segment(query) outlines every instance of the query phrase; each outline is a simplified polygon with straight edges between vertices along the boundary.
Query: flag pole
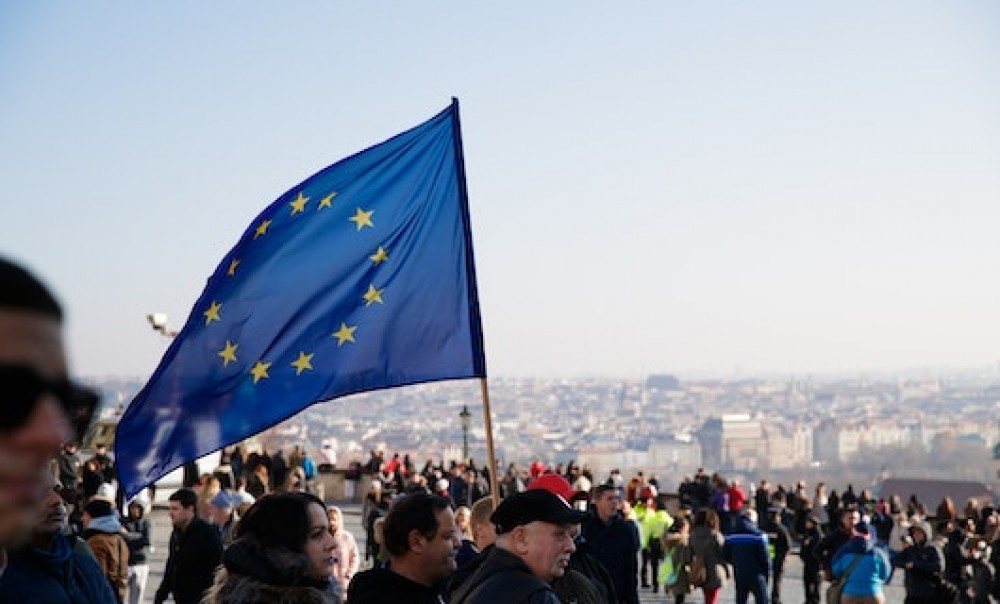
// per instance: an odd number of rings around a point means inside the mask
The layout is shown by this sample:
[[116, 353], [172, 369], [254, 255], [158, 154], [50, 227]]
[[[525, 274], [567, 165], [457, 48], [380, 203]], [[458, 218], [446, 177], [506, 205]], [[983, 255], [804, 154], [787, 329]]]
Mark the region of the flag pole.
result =
[[490, 402], [487, 381], [486, 377], [480, 378], [487, 445], [488, 464], [490, 480], [490, 491], [493, 502], [494, 510], [499, 504], [498, 475], [499, 470], [496, 460], [493, 436]]

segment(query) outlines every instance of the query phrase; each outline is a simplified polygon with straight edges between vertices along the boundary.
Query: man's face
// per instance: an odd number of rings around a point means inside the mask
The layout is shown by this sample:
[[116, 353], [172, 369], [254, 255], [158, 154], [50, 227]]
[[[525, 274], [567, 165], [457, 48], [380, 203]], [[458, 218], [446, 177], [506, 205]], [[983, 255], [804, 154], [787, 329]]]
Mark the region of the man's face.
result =
[[851, 531], [856, 524], [860, 521], [860, 513], [856, 510], [848, 510], [843, 513], [841, 517], [841, 528], [846, 531]]
[[497, 537], [496, 532], [496, 528], [494, 524], [488, 521], [484, 522], [475, 523], [472, 528], [475, 541], [480, 550], [495, 542]]
[[609, 490], [601, 493], [594, 501], [595, 508], [600, 519], [606, 522], [615, 515], [621, 503], [621, 499], [616, 490]]
[[169, 501], [169, 514], [172, 525], [176, 528], [183, 530], [193, 518], [195, 514], [195, 507], [186, 508], [177, 501]]
[[50, 537], [55, 535], [61, 531], [66, 524], [67, 516], [67, 508], [62, 498], [54, 485], [50, 484], [44, 502], [43, 508], [34, 531], [36, 535], [43, 537]]
[[217, 505], [211, 505], [212, 515], [212, 523], [218, 526], [224, 526], [229, 520], [232, 514], [232, 508], [215, 506]]
[[[0, 432], [0, 547], [16, 543], [28, 535], [39, 513], [46, 494], [45, 477], [48, 461], [58, 455], [62, 443], [71, 437], [68, 421], [60, 403], [51, 393], [40, 395], [28, 417], [22, 424]], [[34, 371], [41, 377], [48, 380], [59, 380], [65, 378], [67, 372], [59, 322], [54, 319], [33, 313], [0, 308], [0, 364], [25, 367]], [[5, 393], [0, 385], [0, 409], [5, 403]]]
[[431, 540], [420, 535], [420, 553], [423, 567], [426, 572], [426, 579], [433, 584], [451, 575], [456, 569], [455, 556], [461, 544], [459, 531], [455, 523], [453, 511], [449, 508], [439, 511], [436, 515], [438, 526], [437, 532]]
[[536, 521], [515, 529], [515, 531], [521, 531], [521, 535], [514, 535], [517, 552], [535, 576], [547, 582], [563, 576], [569, 564], [569, 558], [576, 549], [574, 539], [579, 530], [579, 525], [559, 525], [546, 522]]

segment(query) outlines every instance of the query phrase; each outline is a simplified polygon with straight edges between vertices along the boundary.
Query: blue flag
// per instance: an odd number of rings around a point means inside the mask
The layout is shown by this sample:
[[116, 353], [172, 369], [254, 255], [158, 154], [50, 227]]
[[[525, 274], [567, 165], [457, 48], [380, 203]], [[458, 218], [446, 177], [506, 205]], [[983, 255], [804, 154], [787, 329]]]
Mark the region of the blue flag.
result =
[[486, 376], [485, 361], [473, 257], [457, 101], [424, 124], [332, 165], [289, 190], [255, 218], [234, 248], [223, 259], [151, 378], [127, 409], [117, 428], [115, 450], [120, 482], [129, 497], [177, 467], [277, 424], [312, 404], [354, 393], [445, 379]]

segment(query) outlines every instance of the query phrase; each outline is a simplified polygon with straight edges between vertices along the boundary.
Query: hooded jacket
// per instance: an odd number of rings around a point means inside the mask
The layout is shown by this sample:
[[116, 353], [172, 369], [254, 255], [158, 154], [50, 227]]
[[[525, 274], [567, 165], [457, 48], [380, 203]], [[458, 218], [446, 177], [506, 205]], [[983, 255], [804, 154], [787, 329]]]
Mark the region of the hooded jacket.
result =
[[871, 597], [882, 593], [884, 584], [891, 578], [892, 570], [888, 557], [880, 548], [874, 547], [873, 538], [853, 537], [843, 546], [837, 552], [832, 562], [832, 573], [835, 578], [841, 578], [857, 557], [861, 555], [861, 559], [857, 564], [848, 577], [843, 589], [843, 594], [860, 597]]
[[319, 581], [309, 576], [309, 561], [307, 555], [282, 548], [265, 547], [250, 537], [244, 537], [232, 543], [224, 552], [221, 565], [215, 575], [214, 583], [205, 593], [201, 604], [332, 604], [340, 601], [331, 581]]
[[892, 563], [895, 567], [906, 568], [908, 563], [912, 563], [912, 567], [905, 570], [905, 587], [907, 595], [915, 595], [932, 594], [937, 584], [936, 576], [940, 575], [943, 570], [943, 557], [939, 549], [929, 541], [922, 544], [915, 544], [905, 548], [893, 558]]
[[73, 538], [58, 534], [50, 548], [46, 550], [30, 547], [11, 554], [7, 568], [0, 578], [0, 601], [11, 602], [56, 604], [105, 603], [115, 602], [116, 598], [106, 577], [94, 558], [87, 554], [74, 552]]
[[88, 527], [83, 536], [92, 550], [97, 561], [114, 591], [118, 594], [118, 602], [124, 601], [127, 590], [129, 550], [126, 542], [122, 535], [122, 525], [114, 515], [92, 518]]
[[145, 515], [144, 510], [143, 514], [138, 518], [127, 517], [122, 523], [128, 533], [123, 534], [129, 549], [129, 555], [128, 564], [131, 566], [147, 564], [150, 551], [151, 541], [150, 535], [151, 527], [150, 521]]

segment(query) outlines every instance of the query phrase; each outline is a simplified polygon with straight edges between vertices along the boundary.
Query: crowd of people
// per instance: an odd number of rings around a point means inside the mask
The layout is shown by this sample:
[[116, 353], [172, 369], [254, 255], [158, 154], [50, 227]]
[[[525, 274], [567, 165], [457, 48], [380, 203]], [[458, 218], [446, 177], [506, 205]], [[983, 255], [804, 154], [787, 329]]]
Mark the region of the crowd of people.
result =
[[[856, 492], [851, 484], [839, 492], [820, 482], [811, 491], [803, 480], [788, 488], [763, 481], [748, 486], [702, 470], [681, 480], [675, 495], [661, 493], [658, 478], [638, 472], [628, 480], [616, 469], [602, 481], [576, 463], [549, 467], [537, 460], [523, 469], [512, 463], [499, 479], [501, 500], [542, 488], [560, 495], [574, 511], [583, 511], [569, 566], [588, 581], [596, 602], [637, 602], [640, 591], [663, 592], [680, 604], [700, 589], [707, 604], [718, 601], [720, 591], [731, 583], [739, 603], [750, 601], [781, 603], [785, 561], [790, 554], [800, 556], [806, 604], [831, 600], [853, 604], [885, 601], [884, 585], [900, 575], [908, 603], [988, 602], [1000, 596], [993, 569], [1000, 560], [1000, 513], [971, 499], [961, 513], [947, 497], [932, 511], [913, 495], [904, 503], [899, 496], [875, 498], [867, 489]], [[432, 492], [450, 504], [459, 536], [455, 577], [471, 574], [462, 568], [496, 540], [482, 509], [488, 505], [489, 469], [455, 462], [448, 467], [428, 461], [419, 472], [405, 455], [388, 461], [374, 453], [368, 469], [377, 473], [364, 503], [361, 519], [369, 538], [365, 559], [392, 569], [392, 550], [386, 548], [385, 525], [398, 498], [412, 492]], [[590, 601], [577, 590], [561, 601]], [[566, 581], [549, 581], [558, 596]]]
[[[499, 477], [471, 462], [427, 463], [418, 471], [408, 456], [374, 454], [366, 469], [376, 475], [362, 509], [370, 568], [361, 571], [362, 557], [340, 511], [316, 495], [316, 465], [304, 450], [250, 453], [236, 448], [224, 452], [218, 469], [202, 475], [195, 464], [185, 468], [185, 485], [167, 498], [172, 529], [166, 566], [153, 601], [208, 604], [245, 602], [489, 604], [496, 603], [638, 603], [640, 590], [669, 594], [678, 604], [700, 589], [706, 603], [715, 603], [726, 584], [733, 582], [737, 601], [781, 602], [784, 560], [798, 548], [807, 603], [821, 602], [825, 581], [827, 601], [858, 604], [884, 601], [883, 585], [903, 573], [907, 603], [987, 602], [998, 595], [993, 571], [1000, 551], [997, 511], [969, 501], [961, 514], [947, 497], [932, 512], [917, 499], [877, 498], [849, 486], [840, 493], [800, 482], [789, 489], [763, 481], [746, 489], [737, 481], [699, 471], [679, 484], [676, 503], [661, 491], [658, 479], [638, 473], [627, 481], [617, 470], [601, 481], [579, 463], [550, 467], [537, 459], [523, 470], [513, 463]], [[70, 381], [61, 336], [62, 310], [47, 288], [21, 267], [0, 259], [0, 389], [4, 408], [0, 418], [0, 601], [75, 602], [141, 602], [149, 572], [150, 525], [147, 498], [124, 503], [113, 487], [114, 465], [102, 447], [81, 463], [76, 447], [96, 407], [96, 395]], [[493, 477], [499, 488], [496, 500], [489, 493]]]

